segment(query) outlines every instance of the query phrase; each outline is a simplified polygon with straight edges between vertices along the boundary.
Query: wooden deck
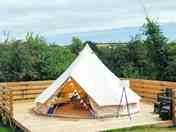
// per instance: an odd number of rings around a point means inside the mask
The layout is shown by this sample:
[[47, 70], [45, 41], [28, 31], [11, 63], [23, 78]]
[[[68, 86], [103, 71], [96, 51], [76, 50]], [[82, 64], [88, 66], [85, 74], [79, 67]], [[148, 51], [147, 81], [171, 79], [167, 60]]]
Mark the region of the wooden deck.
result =
[[116, 118], [95, 119], [72, 119], [68, 118], [50, 117], [38, 115], [32, 112], [31, 108], [35, 107], [33, 102], [21, 102], [14, 104], [14, 117], [16, 121], [29, 131], [34, 132], [50, 132], [48, 131], [57, 132], [67, 132], [71, 130], [73, 132], [93, 132], [108, 129], [116, 128], [131, 127], [129, 126], [143, 125], [156, 124], [160, 123], [160, 119], [159, 121], [158, 115], [152, 113], [153, 109], [153, 105], [142, 102], [141, 103], [141, 112], [132, 115], [132, 120], [130, 120], [127, 116]]

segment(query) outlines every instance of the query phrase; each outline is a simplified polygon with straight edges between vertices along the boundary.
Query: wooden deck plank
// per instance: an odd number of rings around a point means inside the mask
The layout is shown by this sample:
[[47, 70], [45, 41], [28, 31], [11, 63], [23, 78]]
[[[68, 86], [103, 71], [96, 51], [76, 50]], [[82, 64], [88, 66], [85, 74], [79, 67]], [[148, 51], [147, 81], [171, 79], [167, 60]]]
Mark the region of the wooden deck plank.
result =
[[139, 125], [143, 125], [156, 124], [160, 122], [158, 115], [156, 115], [152, 113], [153, 109], [153, 105], [141, 102], [141, 112], [132, 115], [132, 120], [131, 120], [126, 116], [116, 118], [94, 119], [72, 119], [68, 118], [50, 117], [38, 115], [34, 114], [31, 110], [32, 107], [34, 107], [34, 102], [19, 102], [21, 103], [16, 103], [14, 106], [14, 116], [15, 120], [19, 122], [23, 126], [32, 132], [47, 132], [52, 130], [52, 132], [67, 132], [71, 130], [73, 132], [83, 132], [81, 131], [88, 132], [93, 132], [107, 129], [120, 128], [134, 126]]

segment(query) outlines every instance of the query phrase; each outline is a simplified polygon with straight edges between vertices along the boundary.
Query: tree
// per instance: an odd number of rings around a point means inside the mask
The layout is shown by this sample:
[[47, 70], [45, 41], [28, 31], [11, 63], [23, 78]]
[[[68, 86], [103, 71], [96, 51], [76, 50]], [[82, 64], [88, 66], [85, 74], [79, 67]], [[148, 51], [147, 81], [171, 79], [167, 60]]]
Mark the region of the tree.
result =
[[74, 53], [78, 55], [81, 50], [84, 46], [81, 40], [77, 37], [73, 37], [72, 40], [71, 46], [70, 44], [69, 46], [70, 50]]
[[75, 58], [76, 56], [76, 54], [72, 53], [69, 48], [65, 48], [62, 46], [54, 45], [50, 45], [50, 46], [47, 51], [44, 55], [42, 60], [40, 64], [40, 71], [41, 75], [40, 76], [42, 80], [49, 79], [55, 79], [59, 76], [65, 71]]
[[0, 47], [0, 81], [20, 81], [37, 80], [50, 79], [54, 79], [58, 77], [69, 65], [72, 62], [76, 55], [70, 51], [70, 49], [60, 46], [47, 43], [44, 38], [37, 35], [36, 36], [30, 33], [29, 32], [26, 36], [25, 40], [21, 41], [13, 40], [15, 41], [8, 41], [8, 44], [1, 44]]
[[129, 67], [129, 69], [137, 70], [136, 71], [135, 73], [138, 73], [138, 77], [137, 74], [134, 75], [136, 76], [133, 76], [139, 78], [143, 77], [141, 78], [146, 78], [147, 72], [146, 72], [147, 70], [148, 60], [146, 46], [144, 43], [144, 41], [139, 37], [137, 36], [131, 40], [127, 46], [128, 46], [129, 52], [129, 61], [131, 64]]
[[11, 70], [9, 66], [10, 65], [10, 61], [9, 61], [11, 57], [11, 53], [10, 46], [4, 43], [0, 45], [0, 80], [1, 82], [10, 81], [11, 79], [11, 75], [10, 77], [11, 73], [10, 70]]
[[9, 65], [10, 73], [9, 77], [11, 77], [11, 81], [31, 80], [39, 80], [40, 78], [39, 63], [40, 65], [41, 59], [47, 50], [48, 49], [48, 45], [47, 44], [43, 38], [38, 36], [34, 36], [31, 34], [27, 34], [26, 37], [27, 38], [23, 41], [13, 41], [9, 44], [10, 54]]
[[144, 35], [146, 35], [146, 39], [145, 42], [148, 47], [148, 56], [150, 57], [151, 69], [151, 73], [155, 71], [155, 74], [153, 74], [153, 79], [161, 79], [162, 81], [162, 73], [164, 69], [167, 65], [167, 61], [166, 50], [165, 48], [167, 44], [167, 39], [163, 34], [161, 31], [159, 24], [155, 21], [153, 20], [148, 17], [146, 18], [147, 22], [144, 26]]
[[168, 63], [168, 65], [163, 72], [163, 76], [164, 80], [171, 81], [176, 81], [176, 58], [175, 60]]
[[163, 72], [163, 79], [169, 81], [176, 81], [176, 42], [171, 42], [167, 45], [167, 49], [166, 51], [168, 59], [168, 64], [164, 71]]

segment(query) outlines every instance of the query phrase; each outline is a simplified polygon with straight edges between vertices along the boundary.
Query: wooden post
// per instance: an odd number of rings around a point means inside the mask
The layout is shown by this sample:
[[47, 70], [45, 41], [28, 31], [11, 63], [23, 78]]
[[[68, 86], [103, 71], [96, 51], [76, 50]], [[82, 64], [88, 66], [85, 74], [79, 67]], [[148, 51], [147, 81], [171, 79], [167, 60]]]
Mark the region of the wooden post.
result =
[[9, 94], [10, 98], [9, 96], [10, 100], [10, 110], [12, 118], [13, 116], [13, 91], [9, 89]]
[[2, 87], [4, 88], [0, 88], [0, 103], [1, 115], [2, 113], [5, 117], [5, 115], [10, 115], [8, 116], [13, 117], [13, 94], [11, 89], [6, 88]]
[[2, 98], [2, 107], [5, 107], [5, 88], [3, 86], [2, 91], [2, 96], [1, 94]]
[[172, 115], [173, 125], [176, 125], [176, 90], [174, 89], [173, 88], [172, 99]]

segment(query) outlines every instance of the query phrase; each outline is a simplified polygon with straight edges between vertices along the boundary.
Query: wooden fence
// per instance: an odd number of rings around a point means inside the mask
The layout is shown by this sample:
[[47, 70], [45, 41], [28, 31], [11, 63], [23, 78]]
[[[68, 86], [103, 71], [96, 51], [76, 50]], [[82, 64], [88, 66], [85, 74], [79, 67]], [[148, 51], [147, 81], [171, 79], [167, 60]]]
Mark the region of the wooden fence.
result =
[[[52, 80], [48, 80], [46, 81], [38, 81], [20, 82], [0, 83], [0, 87], [5, 87], [9, 88], [13, 90], [13, 97], [14, 101], [21, 101], [34, 99], [45, 89], [53, 82]], [[171, 88], [176, 89], [176, 82], [159, 81], [147, 80], [139, 80], [131, 79], [130, 82], [130, 86], [137, 94], [143, 98], [143, 100], [150, 102], [154, 102], [156, 98], [157, 93], [159, 93], [161, 89], [166, 88]]]
[[13, 97], [12, 90], [7, 88], [2, 87], [1, 89], [0, 87], [0, 117], [4, 117], [8, 118], [13, 117]]
[[0, 87], [5, 87], [13, 90], [13, 100], [16, 101], [32, 100], [36, 98], [39, 94], [47, 88], [53, 81], [49, 80], [45, 81], [36, 81], [20, 82], [14, 82], [4, 83], [0, 83]]
[[130, 86], [137, 94], [143, 98], [143, 100], [147, 101], [148, 102], [154, 102], [156, 100], [157, 94], [158, 93], [163, 89], [165, 88], [169, 88], [176, 89], [176, 82], [159, 81], [149, 80], [132, 80], [134, 79], [130, 80]]
[[172, 115], [173, 124], [176, 125], [176, 90], [173, 90], [172, 97], [172, 114], [173, 116]]

